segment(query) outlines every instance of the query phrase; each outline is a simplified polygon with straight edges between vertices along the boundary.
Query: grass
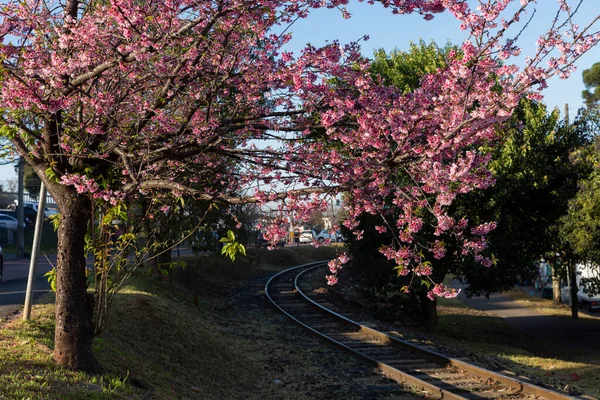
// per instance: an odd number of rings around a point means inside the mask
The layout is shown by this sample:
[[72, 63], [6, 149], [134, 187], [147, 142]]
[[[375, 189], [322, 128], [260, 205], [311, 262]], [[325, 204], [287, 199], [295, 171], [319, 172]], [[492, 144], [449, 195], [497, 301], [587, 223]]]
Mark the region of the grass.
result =
[[125, 384], [123, 379], [115, 375], [91, 376], [57, 367], [52, 361], [51, 350], [54, 326], [53, 309], [53, 296], [45, 296], [42, 304], [37, 304], [34, 309], [36, 317], [31, 321], [24, 321], [18, 318], [4, 324], [0, 332], [0, 390], [0, 398], [15, 399], [107, 399], [114, 398], [114, 394], [126, 395], [131, 392]]
[[0, 398], [15, 399], [147, 399], [215, 399], [304, 398], [293, 385], [281, 386], [284, 381], [294, 382], [298, 385], [319, 386], [325, 391], [328, 384], [335, 385], [335, 376], [319, 382], [303, 382], [299, 375], [319, 376], [326, 373], [326, 367], [314, 367], [315, 357], [330, 365], [337, 355], [326, 347], [304, 348], [287, 344], [286, 337], [293, 337], [293, 330], [282, 325], [278, 313], [270, 313], [279, 320], [264, 322], [264, 307], [253, 307], [241, 317], [230, 299], [224, 296], [231, 285], [242, 285], [252, 276], [269, 274], [277, 268], [333, 257], [335, 249], [303, 247], [298, 249], [282, 249], [272, 252], [253, 250], [232, 265], [211, 257], [189, 257], [190, 266], [173, 272], [171, 283], [153, 281], [139, 275], [116, 297], [108, 330], [94, 342], [94, 351], [105, 371], [100, 375], [94, 376], [57, 367], [52, 360], [54, 321], [53, 295], [46, 296], [43, 303], [34, 305], [32, 321], [25, 322], [18, 318], [4, 322], [0, 330]]
[[[40, 245], [40, 251], [46, 253], [56, 253], [57, 245], [57, 235], [52, 224], [45, 222], [42, 228], [42, 237]], [[26, 227], [24, 230], [24, 241], [25, 245], [24, 252], [31, 254], [34, 232], [34, 227]], [[11, 253], [16, 254], [16, 244], [2, 244], [2, 247], [5, 254]]]

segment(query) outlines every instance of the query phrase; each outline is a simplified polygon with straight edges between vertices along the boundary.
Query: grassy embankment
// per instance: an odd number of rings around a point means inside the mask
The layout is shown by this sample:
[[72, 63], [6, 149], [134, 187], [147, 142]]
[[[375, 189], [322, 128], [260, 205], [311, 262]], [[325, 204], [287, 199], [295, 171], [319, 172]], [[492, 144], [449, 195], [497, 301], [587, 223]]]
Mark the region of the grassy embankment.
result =
[[[5, 323], [0, 332], [0, 398], [17, 399], [111, 399], [115, 398], [192, 399], [277, 399], [362, 398], [350, 392], [340, 397], [340, 363], [349, 362], [319, 343], [306, 345], [293, 324], [282, 324], [286, 320], [270, 308], [260, 294], [264, 280], [255, 277], [268, 275], [286, 266], [332, 257], [335, 249], [304, 247], [297, 249], [284, 248], [275, 252], [255, 251], [233, 264], [220, 261], [214, 257], [188, 258], [191, 267], [173, 273], [172, 282], [155, 282], [139, 276], [116, 298], [109, 328], [95, 343], [95, 353], [105, 369], [103, 375], [91, 376], [58, 368], [51, 361], [53, 331], [52, 298], [34, 308], [34, 321], [25, 323], [18, 319]], [[441, 334], [431, 337], [433, 341], [455, 349], [464, 349], [470, 357], [492, 368], [505, 369], [533, 377], [534, 381], [562, 388], [568, 385], [587, 395], [600, 396], [600, 363], [597, 357], [570, 354], [542, 355], [537, 341], [520, 331], [513, 329], [502, 320], [481, 312], [471, 310], [452, 299], [440, 305]]]
[[[214, 257], [188, 257], [190, 267], [174, 272], [171, 282], [156, 282], [144, 277], [136, 277], [116, 298], [108, 330], [95, 341], [95, 354], [104, 368], [104, 374], [95, 376], [69, 371], [55, 366], [50, 358], [53, 345], [53, 296], [48, 296], [33, 308], [33, 321], [24, 322], [19, 318], [4, 322], [0, 330], [0, 399], [112, 399], [116, 398], [195, 399], [279, 398], [270, 391], [281, 391], [281, 381], [296, 371], [284, 371], [288, 366], [272, 364], [274, 353], [283, 352], [302, 374], [309, 374], [315, 354], [325, 361], [329, 356], [320, 350], [304, 351], [286, 343], [286, 335], [293, 332], [281, 332], [277, 326], [281, 322], [266, 324], [263, 315], [264, 304], [258, 304], [245, 315], [240, 315], [231, 296], [235, 287], [243, 288], [253, 276], [269, 275], [284, 267], [332, 257], [336, 251], [332, 248], [303, 247], [298, 249], [285, 248], [272, 252], [261, 250], [250, 251], [249, 257], [238, 258], [233, 264]], [[262, 284], [249, 284], [257, 292]], [[288, 398], [296, 398], [292, 392]]]

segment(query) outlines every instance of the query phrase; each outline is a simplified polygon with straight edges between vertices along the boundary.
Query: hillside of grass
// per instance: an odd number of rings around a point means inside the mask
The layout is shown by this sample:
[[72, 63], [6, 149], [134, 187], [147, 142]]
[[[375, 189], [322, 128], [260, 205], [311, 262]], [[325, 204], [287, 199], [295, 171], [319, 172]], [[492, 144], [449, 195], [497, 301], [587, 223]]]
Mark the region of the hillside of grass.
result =
[[[52, 363], [54, 297], [48, 294], [33, 310], [33, 320], [25, 322], [18, 317], [3, 323], [0, 332], [0, 399], [219, 399], [302, 398], [292, 394], [280, 397], [270, 391], [285, 392], [278, 383], [287, 373], [278, 374], [281, 365], [271, 365], [268, 359], [279, 352], [285, 353], [291, 361], [307, 367], [303, 373], [309, 372], [314, 356], [326, 361], [329, 350], [325, 347], [314, 354], [287, 346], [278, 327], [267, 326], [258, 318], [264, 305], [257, 306], [254, 321], [240, 322], [231, 299], [226, 296], [235, 286], [244, 287], [252, 277], [265, 276], [285, 267], [333, 257], [336, 251], [333, 247], [282, 248], [276, 251], [251, 250], [247, 257], [239, 257], [234, 264], [214, 256], [183, 256], [189, 266], [173, 271], [170, 278], [159, 282], [148, 278], [143, 270], [116, 296], [107, 331], [95, 339], [94, 352], [104, 369], [103, 374], [92, 376], [59, 368]], [[269, 355], [270, 345], [276, 346]]]

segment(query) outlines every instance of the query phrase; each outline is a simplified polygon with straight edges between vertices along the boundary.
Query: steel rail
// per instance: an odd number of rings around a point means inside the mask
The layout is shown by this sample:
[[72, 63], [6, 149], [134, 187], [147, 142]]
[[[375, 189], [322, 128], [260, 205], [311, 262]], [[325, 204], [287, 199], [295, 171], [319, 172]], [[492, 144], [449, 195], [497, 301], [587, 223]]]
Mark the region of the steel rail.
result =
[[[457, 400], [462, 399], [487, 398], [488, 396], [477, 396], [478, 392], [467, 392], [472, 395], [468, 397], [462, 396], [447, 389], [441, 388], [410, 373], [402, 370], [368, 355], [313, 327], [297, 318], [278, 304], [271, 294], [271, 286], [279, 277], [300, 270], [293, 278], [293, 290], [306, 302], [311, 306], [352, 327], [361, 333], [372, 337], [379, 343], [385, 344], [398, 349], [416, 353], [425, 360], [444, 368], [464, 371], [475, 376], [482, 381], [498, 382], [506, 386], [508, 390], [505, 394], [512, 398], [518, 396], [551, 400], [575, 399], [573, 397], [553, 391], [476, 366], [457, 359], [449, 357], [377, 330], [353, 320], [330, 309], [310, 298], [300, 287], [300, 280], [308, 273], [318, 268], [325, 266], [326, 261], [306, 264], [287, 269], [278, 273], [271, 277], [265, 286], [265, 293], [272, 304], [291, 319], [317, 336], [325, 339], [336, 347], [340, 348], [378, 369], [387, 376], [408, 386], [416, 387], [429, 393], [428, 398]], [[447, 382], [442, 380], [441, 383], [453, 387]], [[279, 293], [286, 294], [293, 294], [287, 291]], [[461, 392], [461, 387], [455, 388]]]
[[[269, 279], [265, 286], [265, 293], [273, 305], [295, 322], [319, 337], [327, 339], [332, 344], [350, 353], [354, 356], [369, 364], [378, 368], [387, 376], [406, 385], [413, 385], [422, 390], [426, 390], [434, 395], [431, 398], [457, 400], [467, 400], [466, 398], [446, 391], [428, 382], [423, 381], [406, 373], [381, 362], [355, 350], [344, 344], [304, 323], [282, 308], [272, 297], [269, 292], [269, 287], [274, 280], [285, 274], [297, 269], [306, 268], [307, 271], [323, 266], [326, 262], [320, 262], [302, 265], [287, 269], [276, 274]], [[344, 320], [352, 323], [354, 322], [340, 315], [337, 316]], [[323, 310], [328, 310], [322, 306], [310, 301], [310, 303], [315, 304]], [[294, 280], [294, 286], [296, 286], [296, 280]], [[306, 298], [304, 294], [301, 295]]]
[[324, 311], [353, 325], [362, 331], [371, 335], [387, 341], [394, 346], [399, 346], [419, 352], [431, 361], [442, 364], [445, 367], [455, 367], [473, 374], [493, 379], [506, 385], [516, 387], [521, 393], [538, 397], [542, 397], [548, 400], [557, 400], [575, 399], [577, 398], [556, 392], [491, 371], [442, 354], [422, 347], [415, 344], [369, 327], [352, 320], [318, 303], [305, 294], [298, 284], [303, 275], [319, 267], [315, 266], [303, 270], [297, 275], [294, 281], [294, 287], [305, 300]]

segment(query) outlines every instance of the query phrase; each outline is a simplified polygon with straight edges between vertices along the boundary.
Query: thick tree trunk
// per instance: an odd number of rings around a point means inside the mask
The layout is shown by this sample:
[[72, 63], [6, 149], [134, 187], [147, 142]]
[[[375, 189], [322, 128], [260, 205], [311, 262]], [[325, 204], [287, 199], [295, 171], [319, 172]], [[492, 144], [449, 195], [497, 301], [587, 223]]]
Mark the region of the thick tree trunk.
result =
[[434, 332], [438, 330], [437, 299], [431, 300], [427, 297], [427, 291], [423, 290], [419, 290], [419, 299], [421, 315], [421, 320], [422, 318], [424, 324], [429, 331]]
[[86, 262], [84, 254], [85, 237], [91, 217], [91, 210], [89, 198], [76, 194], [72, 188], [61, 187], [53, 192], [61, 213], [60, 224], [58, 230], [57, 282], [56, 299], [56, 319], [54, 360], [60, 365], [71, 369], [92, 372], [99, 371], [99, 366], [92, 353], [93, 327], [93, 296], [86, 293]]

